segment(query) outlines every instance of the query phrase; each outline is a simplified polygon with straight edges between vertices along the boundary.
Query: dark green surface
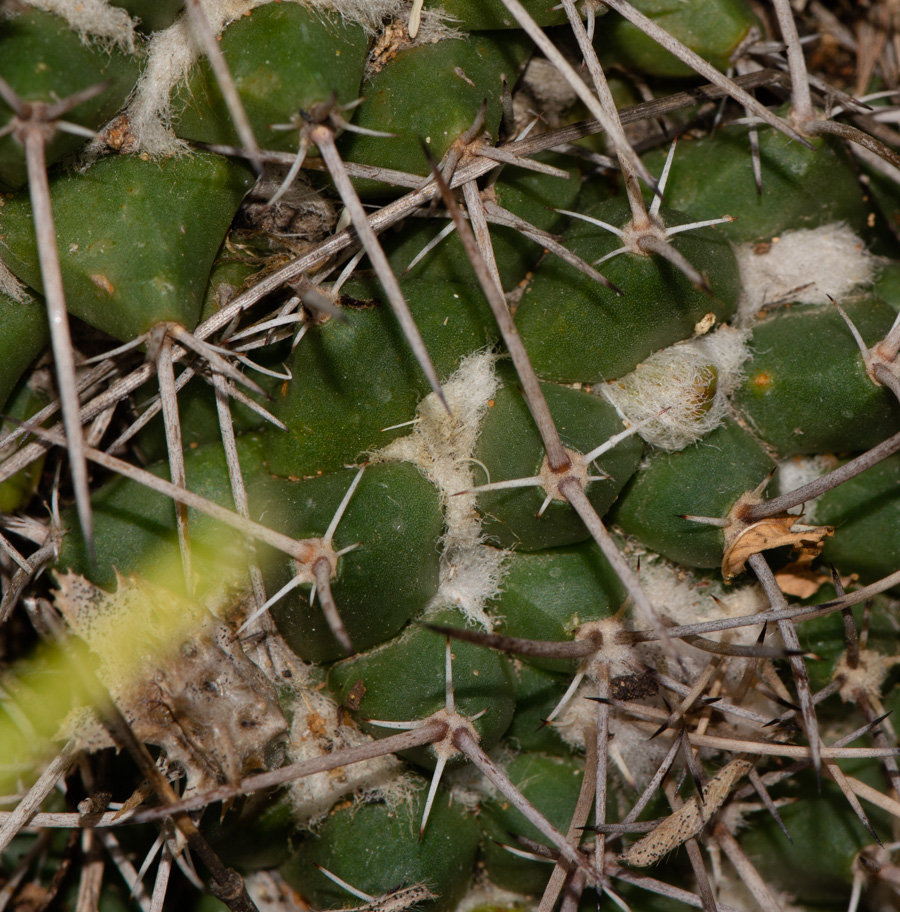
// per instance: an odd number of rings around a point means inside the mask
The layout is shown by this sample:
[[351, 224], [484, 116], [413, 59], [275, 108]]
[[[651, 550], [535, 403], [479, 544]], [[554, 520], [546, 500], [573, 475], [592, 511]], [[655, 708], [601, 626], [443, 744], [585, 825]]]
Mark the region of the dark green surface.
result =
[[[751, 427], [781, 456], [861, 450], [875, 445], [900, 429], [900, 407], [889, 391], [874, 384], [866, 375], [862, 356], [850, 330], [835, 307], [795, 307], [783, 309], [755, 327], [750, 342], [752, 357], [744, 366], [746, 379], [733, 398]], [[885, 303], [875, 299], [847, 304], [845, 310], [869, 346], [878, 342], [889, 329], [896, 315]]]
[[[272, 131], [271, 125], [289, 123], [303, 111], [334, 96], [341, 105], [357, 99], [368, 42], [362, 28], [308, 9], [298, 3], [273, 3], [256, 9], [227, 26], [219, 42], [260, 148], [295, 151], [298, 147], [298, 130]], [[204, 57], [192, 72], [186, 85], [173, 91], [173, 119], [177, 134], [185, 138], [210, 143], [241, 144], [208, 61]]]
[[[275, 474], [292, 478], [335, 469], [358, 460], [366, 450], [382, 448], [397, 437], [409, 434], [409, 427], [383, 430], [413, 420], [417, 403], [431, 390], [378, 283], [374, 281], [348, 283], [342, 300], [346, 321], [331, 320], [311, 328], [297, 347], [288, 365], [298, 380], [282, 388], [271, 410], [289, 429], [273, 439], [267, 454], [269, 468]], [[492, 344], [499, 334], [483, 295], [473, 285], [421, 282], [411, 278], [401, 283], [406, 299], [441, 380], [446, 380], [468, 353]]]
[[[140, 60], [118, 49], [106, 47], [102, 41], [86, 42], [59, 16], [25, 7], [22, 12], [0, 22], [0, 75], [24, 101], [54, 102], [100, 83], [110, 83], [101, 93], [65, 114], [65, 120], [92, 129], [99, 129], [117, 112], [134, 86], [140, 71]], [[0, 138], [0, 189], [21, 187], [28, 180], [23, 148], [12, 135]], [[85, 137], [58, 131], [47, 145], [46, 157], [49, 165], [86, 143]], [[0, 126], [5, 126], [12, 116], [12, 110], [0, 99]], [[10, 12], [16, 4], [8, 4]]]
[[896, 571], [900, 565], [900, 455], [895, 454], [821, 497], [815, 504], [815, 522], [835, 526], [835, 536], [826, 539], [823, 557], [837, 567], [842, 574], [856, 573], [864, 584], [872, 583]]
[[[812, 773], [808, 772], [802, 789], [793, 788], [787, 791], [786, 796], [801, 798], [798, 802], [780, 807], [780, 814], [794, 841], [788, 841], [775, 822], [764, 810], [754, 814], [741, 834], [741, 846], [770, 887], [790, 893], [798, 903], [835, 903], [846, 909], [852, 882], [851, 866], [855, 853], [873, 841], [836, 785], [823, 777], [819, 795]], [[842, 761], [841, 768], [846, 774], [859, 778], [880, 790], [885, 788], [878, 760], [852, 762]], [[883, 841], [890, 840], [890, 822], [885, 813], [867, 803], [864, 810]], [[776, 801], [785, 794], [784, 789], [773, 790], [772, 796]]]
[[[672, 238], [673, 246], [709, 280], [715, 300], [699, 292], [678, 270], [660, 258], [623, 253], [597, 267], [623, 294], [618, 295], [557, 258], [547, 258], [536, 271], [516, 312], [516, 323], [537, 374], [547, 380], [590, 383], [617, 378], [631, 371], [638, 363], [657, 350], [692, 336], [696, 324], [710, 311], [721, 321], [733, 316], [738, 292], [738, 272], [730, 245], [717, 228], [679, 233]], [[583, 221], [575, 221], [561, 238], [564, 245], [590, 263], [623, 245], [617, 235]], [[585, 214], [619, 227], [631, 220], [627, 202], [616, 198], [590, 208]], [[686, 215], [663, 209], [663, 220], [669, 228], [690, 221]]]
[[[442, 0], [428, 5], [435, 7], [441, 6], [445, 13], [459, 20], [461, 27], [469, 31], [492, 29], [519, 28], [515, 19], [508, 11], [501, 0]], [[568, 21], [564, 11], [553, 9], [554, 4], [541, 0], [523, 0], [522, 4], [540, 26], [557, 25]]]
[[[626, 595], [623, 588], [596, 544], [590, 542], [578, 546], [534, 553], [516, 553], [510, 560], [500, 596], [489, 603], [491, 610], [503, 619], [496, 632], [534, 640], [559, 641], [572, 639], [579, 624], [608, 617], [617, 611]], [[525, 660], [549, 671], [574, 672], [575, 662], [529, 657]]]
[[[499, 887], [521, 893], [541, 894], [553, 867], [542, 861], [531, 861], [513, 855], [502, 846], [520, 847], [514, 837], [520, 835], [545, 845], [552, 845], [544, 835], [501, 795], [483, 802], [480, 820], [483, 835], [482, 858], [489, 879]], [[505, 766], [505, 772], [522, 793], [546, 818], [556, 829], [565, 833], [576, 806], [584, 772], [582, 762], [574, 758], [550, 757], [532, 753], [518, 756]]]
[[[116, 156], [102, 159], [84, 172], [58, 175], [51, 180], [51, 197], [68, 312], [126, 342], [164, 321], [176, 321], [192, 329], [198, 321], [212, 263], [244, 194], [252, 184], [252, 172], [245, 166], [214, 155], [199, 153], [178, 159], [146, 161], [139, 156]], [[42, 291], [30, 202], [24, 190], [5, 202], [0, 218], [0, 258], [22, 281]]]
[[[85, 576], [102, 588], [115, 589], [117, 574], [139, 574], [149, 581], [180, 592], [184, 589], [176, 532], [175, 507], [171, 499], [128, 479], [117, 477], [97, 490], [92, 497], [96, 562], [90, 562], [73, 505], [62, 512], [62, 526], [69, 530], [63, 541], [58, 566]], [[242, 535], [190, 509], [188, 515], [197, 599], [220, 588], [247, 561], [246, 544]], [[188, 489], [230, 509], [234, 509], [225, 458], [220, 443], [185, 451], [185, 466]], [[261, 455], [262, 441], [258, 436], [250, 435], [238, 439], [239, 456], [245, 478], [251, 478], [262, 473]], [[151, 473], [169, 481], [168, 463], [150, 466]]]
[[775, 465], [750, 435], [733, 422], [729, 421], [697, 443], [675, 453], [656, 452], [637, 473], [620, 497], [611, 516], [627, 533], [637, 536], [645, 546], [662, 554], [672, 560], [692, 567], [709, 568], [720, 566], [723, 554], [724, 541], [721, 529], [680, 518], [682, 514], [723, 518], [742, 494], [756, 487]]
[[417, 908], [431, 912], [447, 912], [454, 908], [468, 888], [478, 842], [478, 826], [473, 817], [443, 789], [438, 791], [423, 838], [419, 840], [418, 835], [428, 784], [416, 779], [417, 790], [412, 801], [399, 803], [394, 809], [379, 803], [341, 809], [333, 812], [321, 827], [280, 870], [289, 884], [317, 909], [336, 909], [358, 902], [316, 869], [315, 862], [359, 889], [376, 897], [403, 887], [424, 882], [438, 897], [434, 900], [418, 904]]
[[[520, 32], [482, 32], [463, 39], [442, 41], [401, 51], [378, 73], [360, 88], [365, 100], [357, 109], [353, 121], [356, 126], [399, 134], [391, 138], [344, 133], [339, 144], [343, 157], [351, 161], [396, 169], [425, 176], [431, 172], [419, 140], [424, 140], [432, 157], [438, 162], [453, 141], [471, 126], [483, 100], [487, 99], [485, 129], [496, 139], [501, 115], [502, 77], [504, 73], [510, 85], [516, 82], [520, 67], [531, 53], [531, 42]], [[367, 182], [358, 185], [361, 192], [384, 191], [383, 185]], [[410, 103], [410, 99], [433, 100], [440, 99], [439, 103]], [[455, 73], [458, 67], [467, 79]]]
[[[589, 533], [574, 509], [566, 502], [553, 500], [541, 516], [536, 516], [547, 494], [542, 487], [524, 487], [478, 494], [478, 508], [484, 517], [483, 532], [503, 546], [529, 551], [572, 544], [588, 539]], [[521, 392], [512, 380], [494, 396], [494, 403], [485, 416], [475, 455], [487, 468], [492, 482], [537, 476], [546, 453]], [[603, 400], [585, 392], [551, 384], [541, 385], [564, 446], [584, 455], [624, 428], [614, 409]], [[636, 470], [643, 451], [643, 442], [633, 434], [594, 461], [590, 474], [599, 475], [596, 467], [610, 475], [609, 479], [590, 483], [587, 488], [588, 497], [601, 517], [607, 511], [628, 479]]]
[[503, 738], [517, 750], [569, 756], [572, 749], [561, 737], [554, 726], [542, 724], [562, 698], [570, 682], [569, 676], [552, 674], [520, 659], [513, 659], [516, 684], [516, 710], [511, 723]]
[[[363, 681], [365, 692], [360, 702], [357, 717], [360, 721], [368, 719], [406, 721], [426, 718], [445, 707], [446, 637], [423, 626], [413, 625], [398, 638], [370, 652], [336, 664], [329, 673], [329, 685], [341, 702], [358, 681]], [[468, 717], [487, 710], [485, 714], [473, 723], [485, 750], [490, 750], [508, 728], [515, 705], [515, 688], [512, 670], [507, 658], [499, 653], [464, 641], [452, 641], [454, 695], [457, 712]], [[455, 611], [441, 611], [426, 618], [427, 622], [447, 626], [464, 627], [464, 619]], [[432, 767], [435, 761], [432, 748], [419, 748], [407, 753], [417, 763]], [[392, 731], [362, 722], [362, 727], [377, 738], [391, 735]]]
[[[746, 38], [751, 27], [758, 23], [749, 4], [743, 0], [634, 0], [633, 6], [693, 51], [722, 71], [729, 69], [732, 55]], [[694, 71], [617, 13], [611, 13], [598, 21], [595, 44], [604, 67], [612, 65], [653, 75], [669, 77], [692, 77]]]
[[[422, 609], [438, 588], [439, 537], [444, 529], [437, 491], [412, 465], [405, 463], [368, 467], [345, 512], [334, 536], [335, 551], [360, 542], [361, 546], [338, 559], [337, 574], [331, 584], [337, 607], [355, 649], [367, 649], [392, 637], [413, 613]], [[344, 470], [299, 482], [276, 479], [262, 480], [250, 490], [251, 513], [264, 523], [296, 538], [323, 537], [337, 508], [355, 476], [355, 470]], [[305, 585], [293, 591], [270, 610], [289, 646], [305, 660], [317, 662], [330, 661], [345, 656], [326, 623], [317, 600], [313, 608], [308, 603], [310, 587]], [[285, 556], [271, 553], [264, 559], [268, 592], [276, 593], [293, 575]]]
[[[872, 208], [861, 195], [857, 178], [843, 146], [827, 138], [809, 140], [813, 148], [807, 148], [769, 127], [759, 127], [759, 143], [763, 193], [758, 195], [752, 168], [747, 126], [727, 126], [700, 140], [681, 140], [676, 150], [665, 192], [666, 204], [699, 220], [733, 215], [736, 221], [718, 226], [718, 231], [736, 243], [767, 240], [788, 229], [812, 228], [844, 219], [859, 233], [868, 234], [867, 221]], [[653, 175], [660, 173], [668, 150], [663, 149], [647, 154], [645, 162]]]
[[44, 302], [39, 300], [29, 299], [19, 302], [0, 291], [0, 411], [4, 407], [11, 393], [25, 370], [49, 342], [49, 329]]
[[124, 9], [136, 20], [141, 31], [150, 32], [165, 28], [172, 24], [184, 6], [184, 0], [110, 0], [110, 5]]

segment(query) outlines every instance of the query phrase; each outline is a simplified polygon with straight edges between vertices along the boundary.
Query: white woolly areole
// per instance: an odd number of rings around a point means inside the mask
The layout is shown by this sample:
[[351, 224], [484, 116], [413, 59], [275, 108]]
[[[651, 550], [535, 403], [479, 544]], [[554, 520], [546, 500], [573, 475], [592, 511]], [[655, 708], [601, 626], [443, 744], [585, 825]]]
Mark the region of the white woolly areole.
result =
[[738, 310], [739, 325], [750, 326], [765, 307], [783, 303], [828, 304], [830, 296], [840, 303], [859, 287], [871, 284], [874, 278], [876, 259], [866, 248], [862, 240], [843, 223], [833, 223], [816, 228], [789, 231], [767, 243], [743, 244], [735, 249], [741, 276], [742, 292]]
[[[816, 455], [812, 456], [794, 456], [779, 461], [776, 477], [777, 487], [777, 495], [787, 494], [807, 484], [828, 473], [838, 465], [837, 459], [830, 455]], [[813, 523], [818, 497], [804, 502], [803, 513], [806, 522]]]
[[[187, 143], [176, 136], [171, 128], [170, 98], [174, 88], [185, 81], [191, 68], [202, 55], [188, 19], [183, 14], [167, 29], [154, 33], [149, 44], [147, 62], [126, 113], [138, 149], [155, 157], [178, 154], [187, 148]], [[408, 0], [288, 0], [324, 14], [337, 13], [344, 21], [358, 23], [372, 35], [384, 20], [407, 15], [410, 7]], [[228, 24], [258, 7], [283, 0], [200, 0], [213, 34], [218, 36]], [[443, 26], [443, 19], [439, 13], [425, 9], [416, 44], [456, 36]], [[82, 0], [51, 0], [76, 5]]]
[[484, 544], [481, 533], [481, 520], [476, 508], [476, 494], [467, 492], [475, 485], [472, 459], [482, 419], [498, 387], [495, 369], [496, 355], [483, 350], [469, 355], [442, 388], [451, 414], [432, 392], [418, 405], [416, 429], [406, 437], [398, 439], [372, 456], [372, 462], [397, 460], [413, 462], [439, 490], [446, 528], [443, 542], [439, 590], [428, 608], [437, 609], [450, 605], [458, 607], [468, 619], [490, 630], [494, 621], [484, 611], [485, 602], [498, 593], [507, 553]]
[[104, 0], [23, 0], [29, 6], [56, 15], [64, 19], [79, 35], [83, 41], [99, 39], [103, 42], [119, 47], [130, 53], [134, 53], [136, 48], [136, 37], [135, 24], [125, 10], [111, 6]]
[[[359, 730], [352, 722], [347, 722], [340, 707], [327, 691], [316, 689], [311, 676], [314, 667], [306, 664], [290, 651], [279, 636], [270, 633], [266, 641], [275, 674], [273, 683], [282, 688], [288, 681], [295, 692], [291, 708], [292, 721], [286, 751], [289, 762], [300, 762], [329, 755], [335, 750], [350, 748], [370, 743], [373, 739]], [[290, 802], [295, 820], [301, 826], [312, 828], [327, 814], [339, 799], [352, 794], [358, 800], [382, 799], [395, 806], [408, 798], [411, 786], [409, 777], [401, 774], [404, 765], [391, 754], [295, 780], [288, 785]]]
[[725, 325], [712, 334], [656, 352], [625, 376], [601, 386], [598, 390], [629, 424], [648, 422], [638, 433], [649, 443], [667, 451], [677, 451], [700, 439], [721, 424], [727, 412], [727, 398], [743, 379], [742, 366], [750, 354], [746, 345], [747, 333]]
[[[187, 148], [186, 142], [176, 137], [170, 126], [170, 96], [174, 87], [186, 79], [191, 68], [199, 58], [201, 53], [188, 18], [182, 15], [168, 28], [154, 33], [149, 43], [147, 61], [132, 98], [125, 112], [136, 141], [136, 149], [154, 156], [175, 155]], [[218, 36], [227, 24], [263, 4], [266, 0], [200, 0], [212, 33]]]

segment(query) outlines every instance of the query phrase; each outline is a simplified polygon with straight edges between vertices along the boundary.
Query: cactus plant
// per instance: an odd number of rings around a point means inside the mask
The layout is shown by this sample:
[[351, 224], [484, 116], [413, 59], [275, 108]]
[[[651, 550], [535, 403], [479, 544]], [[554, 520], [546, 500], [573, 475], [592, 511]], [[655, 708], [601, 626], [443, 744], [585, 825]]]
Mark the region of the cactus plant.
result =
[[[900, 906], [895, 848], [900, 822], [897, 739], [887, 714], [899, 700], [896, 607], [900, 581], [900, 300], [893, 281], [900, 263], [893, 57], [887, 51], [850, 86], [838, 60], [855, 33], [819, 3], [795, 14], [787, 1], [564, 0], [559, 8], [517, 0], [187, 0], [183, 3], [8, 0], [0, 6], [0, 510], [0, 795], [0, 906], [169, 909], [570, 909], [600, 902], [625, 909], [888, 909]], [[796, 29], [828, 32], [820, 53], [805, 52]], [[888, 26], [858, 10], [858, 37]]]

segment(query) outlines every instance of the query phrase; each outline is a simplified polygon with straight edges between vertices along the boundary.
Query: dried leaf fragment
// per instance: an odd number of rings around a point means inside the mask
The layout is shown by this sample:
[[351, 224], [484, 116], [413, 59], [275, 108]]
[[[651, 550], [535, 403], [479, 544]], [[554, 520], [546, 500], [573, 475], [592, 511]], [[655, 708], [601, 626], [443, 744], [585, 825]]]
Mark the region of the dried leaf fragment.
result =
[[727, 583], [744, 570], [747, 561], [754, 554], [784, 546], [790, 546], [798, 564], [807, 564], [820, 554], [826, 537], [833, 535], [834, 529], [829, 526], [812, 526], [801, 523], [799, 515], [785, 512], [753, 522], [747, 523], [743, 516], [747, 508], [760, 501], [756, 494], [745, 494], [730, 511], [725, 532], [725, 549], [722, 562], [722, 575]]
[[641, 839], [618, 857], [617, 861], [637, 867], [645, 867], [656, 863], [671, 851], [697, 835], [722, 806], [736, 783], [752, 768], [753, 762], [745, 759], [734, 759], [723, 768], [704, 786], [702, 805], [695, 795], [646, 836]]

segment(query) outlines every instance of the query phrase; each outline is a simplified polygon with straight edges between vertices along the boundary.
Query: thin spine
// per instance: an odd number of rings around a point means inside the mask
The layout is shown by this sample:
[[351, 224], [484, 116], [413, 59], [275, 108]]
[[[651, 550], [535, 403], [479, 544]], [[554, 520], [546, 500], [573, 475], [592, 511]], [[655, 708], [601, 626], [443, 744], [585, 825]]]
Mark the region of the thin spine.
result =
[[764, 879], [743, 851], [738, 842], [721, 822], [714, 826], [713, 834], [716, 841], [728, 857], [741, 879], [750, 891], [763, 912], [783, 912], [782, 907], [772, 895]]
[[0, 852], [4, 852], [18, 832], [25, 826], [68, 769], [77, 752], [75, 742], [70, 740], [48, 765], [14, 810], [6, 819], [0, 828]]
[[349, 213], [355, 230], [383, 287], [410, 347], [432, 390], [438, 397], [449, 414], [450, 410], [443, 393], [437, 374], [420, 333], [410, 312], [396, 277], [391, 268], [350, 179], [335, 145], [332, 131], [327, 126], [317, 125], [310, 130], [310, 140], [318, 147], [336, 187]]
[[446, 722], [434, 721], [397, 735], [391, 736], [354, 748], [334, 751], [327, 755], [288, 765], [277, 770], [246, 777], [235, 785], [225, 785], [178, 801], [166, 807], [138, 811], [130, 819], [134, 824], [163, 819], [175, 813], [190, 811], [256, 791], [281, 785], [294, 780], [420, 746], [438, 741], [445, 737], [449, 728]]
[[708, 62], [672, 36], [661, 27], [624, 0], [604, 0], [605, 4], [620, 14], [648, 36], [716, 86], [722, 88], [726, 93], [768, 124], [804, 146], [809, 147], [807, 140], [784, 120], [773, 114], [745, 90], [735, 81], [726, 77]]
[[[213, 376], [217, 414], [235, 508], [239, 515], [250, 519], [248, 499], [239, 457], [231, 412], [229, 406], [226, 379], [220, 374], [214, 371]], [[266, 601], [265, 586], [260, 568], [255, 554], [251, 554], [249, 573], [256, 606], [262, 606]]]
[[806, 65], [802, 47], [789, 0], [772, 0], [780, 30], [786, 47], [792, 90], [792, 107], [795, 120], [804, 123], [813, 119], [813, 109]]
[[771, 797], [767, 789], [765, 784], [759, 774], [755, 769], [751, 769], [748, 773], [748, 779], [765, 807], [789, 842], [794, 842], [781, 816], [775, 803]]
[[609, 134], [620, 158], [628, 160], [647, 185], [655, 189], [655, 182], [628, 142], [618, 118], [610, 117], [598, 99], [587, 87], [576, 72], [546, 35], [538, 26], [519, 0], [501, 0], [522, 28], [557, 69], [590, 112]]
[[598, 545], [631, 598], [635, 607], [644, 621], [651, 624], [667, 647], [671, 647], [671, 639], [658, 613], [651, 603], [638, 578], [621, 553], [588, 499], [582, 487], [575, 478], [566, 478], [559, 482], [559, 488], [576, 511]]
[[[172, 341], [167, 332], [163, 332], [157, 356], [157, 371], [164, 425], [171, 483], [183, 489], [187, 489], [181, 427], [172, 358]], [[193, 579], [191, 553], [191, 544], [187, 508], [183, 503], [174, 502], [178, 540], [185, 590], [190, 599], [193, 595]]]
[[471, 181], [462, 185], [463, 196], [469, 217], [469, 222], [480, 252], [482, 261], [486, 265], [488, 273], [501, 298], [504, 294], [498, 268], [494, 254], [488, 225], [477, 182]]
[[[596, 756], [595, 821], [599, 826], [606, 822], [606, 812], [608, 781], [609, 720], [610, 714], [608, 700], [610, 693], [609, 666], [604, 662], [599, 665], [597, 676], [598, 698], [596, 728]], [[598, 830], [595, 837], [594, 864], [601, 878], [601, 883], [605, 882], [606, 838], [604, 833]]]
[[200, 0], [187, 0], [187, 8], [193, 30], [203, 51], [207, 56], [234, 125], [258, 176], [262, 176], [263, 170], [261, 151], [235, 83], [216, 37], [213, 33]]
[[[114, 454], [124, 449], [126, 443], [144, 428], [163, 408], [161, 396], [157, 396], [131, 424], [113, 441], [106, 448], [107, 453]], [[195, 371], [191, 366], [187, 366], [175, 379], [175, 389], [176, 395], [195, 375]]]
[[168, 839], [164, 839], [150, 903], [150, 912], [163, 912], [168, 885], [173, 862], [173, 856]]
[[115, 834], [108, 830], [100, 831], [99, 837], [129, 890], [131, 896], [143, 912], [151, 912], [151, 900], [138, 876], [137, 872], [116, 838]]
[[505, 797], [516, 809], [546, 837], [550, 839], [561, 853], [569, 862], [586, 871], [591, 882], [596, 882], [599, 875], [577, 850], [570, 845], [565, 836], [549, 823], [544, 817], [521, 793], [506, 775], [482, 749], [471, 732], [467, 728], [459, 727], [453, 732], [452, 739], [453, 743]]
[[[303, 563], [310, 559], [310, 540], [296, 540], [261, 525], [192, 492], [159, 478], [153, 474], [93, 448], [86, 448], [87, 458], [121, 475], [214, 518], [283, 552]], [[57, 435], [43, 429], [32, 429], [38, 434], [58, 445], [65, 445]]]
[[81, 835], [81, 851], [85, 860], [80, 873], [74, 912], [98, 912], [99, 902], [105, 868], [105, 863], [98, 834], [93, 829], [85, 829]]
[[[585, 769], [578, 798], [566, 836], [571, 845], [576, 848], [581, 840], [584, 827], [588, 821], [596, 790], [597, 748], [598, 741], [594, 731], [589, 726], [584, 733], [585, 751]], [[551, 912], [562, 889], [568, 872], [567, 868], [558, 860], [542, 895], [537, 912]]]
[[314, 562], [312, 570], [315, 580], [316, 590], [321, 608], [332, 633], [345, 653], [352, 654], [354, 650], [352, 642], [342, 620], [331, 590], [330, 584], [332, 569], [331, 562], [327, 558], [323, 557]]
[[[611, 121], [617, 125], [617, 132], [609, 134], [618, 153], [620, 141], [628, 142], [618, 117], [617, 109], [600, 62], [573, 0], [562, 0], [562, 4], [577, 42], [601, 106]], [[637, 170], [628, 156], [619, 154], [618, 159], [626, 194], [631, 209], [633, 225], [640, 226], [649, 225], [648, 214], [639, 185]], [[657, 195], [653, 205], [662, 197]]]
[[77, 388], [75, 360], [66, 307], [45, 159], [45, 135], [40, 127], [27, 128], [23, 137], [42, 279], [47, 307], [51, 340], [73, 484], [79, 521], [87, 546], [89, 555], [93, 556], [93, 522], [90, 498], [90, 489], [82, 428], [80, 418], [80, 404]]
[[752, 522], [776, 515], [817, 497], [837, 487], [900, 450], [900, 431], [871, 449], [834, 470], [793, 491], [775, 498], [748, 507], [745, 514], [748, 521]]
[[560, 440], [559, 435], [535, 373], [513, 321], [501, 290], [492, 277], [471, 228], [460, 212], [459, 207], [448, 186], [432, 164], [432, 171], [437, 188], [456, 225], [458, 234], [490, 305], [524, 391], [525, 397], [547, 453], [548, 463], [554, 471], [564, 470], [570, 466], [569, 457]]

